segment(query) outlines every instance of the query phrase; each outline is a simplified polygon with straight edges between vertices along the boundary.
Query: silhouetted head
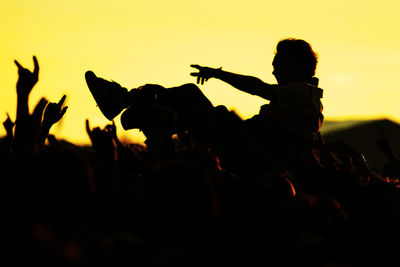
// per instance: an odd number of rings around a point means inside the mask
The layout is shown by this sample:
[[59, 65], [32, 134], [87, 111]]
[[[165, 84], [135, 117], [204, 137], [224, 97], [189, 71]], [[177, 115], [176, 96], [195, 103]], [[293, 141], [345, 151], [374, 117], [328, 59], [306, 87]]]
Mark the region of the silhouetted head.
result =
[[313, 50], [310, 44], [303, 40], [291, 38], [287, 38], [280, 41], [277, 45], [274, 59], [272, 64], [274, 69], [272, 74], [275, 76], [278, 83], [284, 85], [293, 82], [301, 82], [308, 81], [315, 75], [315, 71], [318, 60], [318, 56]]

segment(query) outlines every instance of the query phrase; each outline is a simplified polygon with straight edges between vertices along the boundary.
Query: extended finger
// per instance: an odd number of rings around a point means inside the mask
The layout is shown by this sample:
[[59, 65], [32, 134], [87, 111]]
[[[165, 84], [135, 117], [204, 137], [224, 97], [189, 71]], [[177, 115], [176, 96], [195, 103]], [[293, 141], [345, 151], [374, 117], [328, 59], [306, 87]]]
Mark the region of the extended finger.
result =
[[189, 65], [194, 68], [199, 69], [202, 67], [196, 64], [191, 64], [193, 65]]
[[33, 74], [35, 74], [37, 76], [39, 72], [39, 66], [38, 61], [36, 57], [37, 56], [33, 56], [34, 65], [34, 69]]
[[63, 104], [66, 98], [66, 95], [63, 95], [63, 96], [57, 104], [59, 108], [60, 106], [60, 109]]
[[68, 108], [68, 106], [66, 106], [61, 110], [60, 115], [60, 119], [63, 117]]
[[199, 72], [194, 73], [196, 72], [190, 73], [191, 76], [199, 76]]
[[14, 60], [14, 62], [17, 66], [19, 69], [23, 68], [21, 64], [16, 60]]
[[89, 123], [89, 121], [90, 120], [86, 119], [85, 124], [86, 131], [90, 137], [91, 134], [91, 131]]

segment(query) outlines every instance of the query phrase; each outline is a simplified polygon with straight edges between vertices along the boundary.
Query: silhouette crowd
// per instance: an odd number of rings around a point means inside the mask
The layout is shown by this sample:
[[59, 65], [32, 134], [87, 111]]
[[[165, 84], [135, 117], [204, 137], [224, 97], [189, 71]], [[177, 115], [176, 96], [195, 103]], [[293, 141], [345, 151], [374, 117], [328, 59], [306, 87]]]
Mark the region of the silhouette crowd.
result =
[[[0, 260], [2, 266], [147, 266], [170, 265], [203, 266], [217, 265], [312, 266], [397, 266], [400, 235], [400, 160], [383, 134], [377, 143], [388, 156], [387, 166], [381, 173], [371, 170], [361, 153], [342, 140], [325, 142], [320, 132], [323, 121], [321, 99], [323, 94], [314, 75], [318, 57], [308, 43], [298, 39], [284, 39], [278, 43], [273, 63], [277, 85], [266, 84], [257, 78], [192, 64], [198, 72], [191, 73], [200, 85], [212, 78], [219, 79], [242, 91], [270, 100], [253, 118], [243, 120], [223, 106], [214, 107], [194, 83], [171, 88], [150, 84], [129, 90], [116, 83], [97, 77], [91, 70], [85, 73], [86, 83], [101, 111], [111, 124], [92, 128], [86, 119], [86, 131], [92, 144], [88, 146], [78, 146], [49, 134], [51, 127], [68, 114], [64, 96], [56, 103], [42, 97], [31, 112], [28, 104], [30, 93], [38, 81], [39, 65], [37, 58], [33, 56], [34, 70], [30, 71], [15, 61], [18, 70], [17, 93], [17, 110], [15, 122], [8, 115], [3, 124], [7, 134], [0, 142], [1, 171], [0, 204], [2, 212], [1, 231], [5, 246]], [[138, 128], [146, 135], [146, 144], [123, 143], [119, 140], [113, 119], [122, 112], [121, 122], [124, 129]]]

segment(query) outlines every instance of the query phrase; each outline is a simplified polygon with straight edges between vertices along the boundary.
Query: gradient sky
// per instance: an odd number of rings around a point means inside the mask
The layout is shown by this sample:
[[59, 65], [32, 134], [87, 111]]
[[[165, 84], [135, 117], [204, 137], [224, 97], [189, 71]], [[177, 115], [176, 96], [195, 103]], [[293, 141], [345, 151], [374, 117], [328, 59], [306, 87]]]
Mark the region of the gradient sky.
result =
[[[62, 0], [2, 0], [0, 4], [0, 120], [5, 121], [7, 112], [15, 120], [17, 68], [12, 60], [17, 59], [22, 65], [32, 70], [33, 66], [32, 56], [36, 55], [40, 65], [39, 81], [31, 95], [31, 109], [42, 96], [53, 102], [58, 101], [64, 93], [67, 97], [66, 103], [69, 108], [62, 121], [50, 131], [58, 137], [80, 144], [89, 142], [84, 126], [85, 118], [89, 119], [92, 126], [104, 127], [108, 122], [99, 111], [85, 83], [84, 74], [86, 70], [92, 70], [101, 77], [114, 80], [129, 89], [148, 83], [158, 83], [167, 87], [195, 81], [190, 75], [190, 63], [221, 68], [228, 71], [256, 76], [269, 83], [275, 83], [271, 65], [276, 44], [280, 39], [288, 37], [300, 38], [309, 42], [320, 56], [316, 74], [320, 79], [320, 87], [324, 89], [324, 114], [327, 119], [365, 119], [385, 117], [400, 122], [400, 83], [399, 79], [400, 61], [400, 2], [385, 0], [378, 1], [344, 0], [331, 1], [293, 0], [269, 1], [261, 0], [233, 1], [149, 0], [143, 1], [121, 0], [106, 1]], [[238, 91], [218, 80], [211, 80], [200, 88], [215, 105], [222, 104], [235, 111], [245, 119], [254, 115], [265, 101]], [[143, 141], [143, 137], [137, 130], [123, 131], [117, 116], [116, 121], [119, 138], [129, 138], [131, 142]], [[1, 128], [0, 136], [6, 132]]]

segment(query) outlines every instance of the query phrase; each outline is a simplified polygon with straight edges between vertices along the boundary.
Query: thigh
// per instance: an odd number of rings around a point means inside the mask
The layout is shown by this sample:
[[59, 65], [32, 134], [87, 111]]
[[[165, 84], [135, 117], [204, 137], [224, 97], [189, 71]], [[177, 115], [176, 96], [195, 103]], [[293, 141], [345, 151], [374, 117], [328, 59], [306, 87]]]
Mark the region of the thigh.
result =
[[158, 97], [159, 102], [164, 105], [177, 112], [193, 113], [197, 113], [208, 112], [213, 106], [211, 102], [202, 92], [195, 84], [185, 84], [177, 87], [169, 88], [162, 92]]

